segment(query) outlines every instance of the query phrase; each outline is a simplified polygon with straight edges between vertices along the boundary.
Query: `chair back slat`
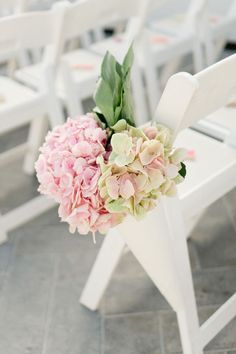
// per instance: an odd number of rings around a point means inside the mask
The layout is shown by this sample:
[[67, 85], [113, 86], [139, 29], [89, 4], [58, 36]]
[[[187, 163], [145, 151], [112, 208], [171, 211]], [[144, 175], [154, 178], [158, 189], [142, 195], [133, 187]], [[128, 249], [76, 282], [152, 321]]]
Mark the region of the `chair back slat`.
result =
[[64, 31], [64, 39], [67, 40], [76, 37], [80, 36], [86, 32], [108, 24], [114, 22], [125, 20], [136, 17], [140, 17], [145, 14], [145, 10], [148, 5], [149, 0], [114, 0], [110, 1], [98, 0], [80, 0], [68, 6], [66, 13]]
[[193, 76], [186, 73], [179, 73], [172, 76], [167, 83], [166, 87], [160, 100], [156, 113], [156, 119], [160, 122], [168, 126], [175, 131], [176, 135], [181, 130], [188, 127], [224, 106], [236, 93], [236, 79], [235, 75], [236, 71], [236, 54], [235, 54], [207, 68]]
[[[64, 9], [66, 5], [65, 3], [60, 3], [51, 10], [46, 11], [30, 12], [8, 16], [0, 19], [0, 61], [3, 60], [10, 59], [13, 53], [16, 53], [22, 50], [28, 49], [53, 47], [55, 48], [59, 47], [60, 36], [61, 34], [61, 29], [63, 25]], [[51, 60], [55, 59], [51, 49], [50, 52], [52, 56]]]
[[11, 14], [26, 11], [28, 4], [28, 0], [0, 0], [0, 16], [10, 15]]

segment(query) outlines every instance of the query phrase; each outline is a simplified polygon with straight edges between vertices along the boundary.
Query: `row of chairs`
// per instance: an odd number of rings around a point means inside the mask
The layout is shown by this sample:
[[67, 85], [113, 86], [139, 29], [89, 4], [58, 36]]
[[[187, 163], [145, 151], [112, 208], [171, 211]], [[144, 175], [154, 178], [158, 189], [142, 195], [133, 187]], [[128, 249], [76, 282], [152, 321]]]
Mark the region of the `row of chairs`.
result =
[[[187, 176], [184, 182], [178, 186], [178, 196], [174, 198], [162, 197], [154, 210], [148, 213], [144, 219], [137, 221], [131, 217], [127, 217], [123, 223], [109, 232], [105, 237], [80, 299], [81, 304], [94, 311], [98, 309], [101, 300], [116, 268], [127, 248], [132, 251], [136, 259], [176, 313], [182, 345], [182, 354], [203, 354], [205, 346], [236, 316], [236, 291], [216, 312], [201, 325], [199, 321], [188, 250], [187, 239], [190, 235], [188, 231], [204, 210], [217, 200], [236, 187], [236, 147], [219, 141], [189, 128], [198, 121], [210, 114], [214, 116], [236, 93], [236, 54], [223, 60], [194, 75], [186, 73], [179, 73], [172, 76], [168, 81], [165, 89], [158, 105], [156, 113], [161, 123], [166, 124], [173, 129], [176, 138], [175, 145], [187, 147], [196, 151], [196, 160], [187, 163]], [[221, 118], [224, 119], [227, 114], [225, 111]], [[233, 131], [236, 132], [236, 124]], [[234, 144], [236, 141], [234, 133]]]
[[[148, 22], [150, 14], [157, 10], [160, 3], [156, 0], [130, 0], [127, 4], [126, 0], [113, 0], [107, 4], [102, 0], [81, 0], [73, 3], [63, 2], [56, 3], [50, 10], [35, 12], [26, 12], [0, 18], [0, 62], [10, 62], [17, 57], [18, 68], [10, 74], [14, 77], [0, 76], [0, 134], [4, 134], [30, 122], [30, 130], [27, 143], [0, 155], [1, 164], [25, 150], [24, 171], [29, 174], [34, 173], [34, 163], [49, 123], [51, 127], [63, 123], [62, 103], [66, 106], [69, 115], [73, 117], [83, 112], [82, 101], [93, 94], [97, 77], [99, 73], [103, 54], [108, 49], [121, 60], [131, 43], [135, 40], [136, 61], [134, 66], [132, 80], [133, 93], [138, 123], [144, 123], [150, 118], [145, 100], [144, 88], [144, 81], [147, 89], [147, 93], [152, 113], [161, 92], [157, 72], [159, 68], [167, 62], [192, 51], [197, 58], [203, 43], [198, 38], [193, 28], [203, 11], [205, 2], [193, 0], [186, 15], [186, 19], [180, 34], [167, 35], [160, 37], [159, 30], [152, 30], [150, 24], [157, 27], [156, 20]], [[9, 230], [28, 220], [45, 208], [52, 206], [52, 202], [44, 202], [44, 198], [39, 197], [0, 218], [1, 232], [1, 240], [4, 241]], [[70, 50], [71, 41], [91, 32], [109, 25], [113, 26], [124, 27], [123, 32], [96, 42], [88, 48], [76, 48]], [[35, 50], [40, 61], [22, 67], [22, 58], [30, 57], [34, 59]], [[26, 7], [29, 1], [18, 0], [22, 5], [21, 10]], [[214, 123], [210, 130], [217, 130]], [[160, 22], [164, 33], [164, 23]], [[65, 47], [70, 49], [63, 53]], [[196, 66], [197, 71], [202, 65]]]
[[[139, 47], [137, 51], [137, 68], [133, 86], [137, 119], [141, 124], [153, 113], [162, 91], [163, 84], [171, 74], [177, 70], [180, 58], [192, 53], [195, 73], [216, 60], [220, 48], [236, 26], [236, 20], [235, 1], [232, 1], [224, 16], [217, 15], [207, 10], [207, 0], [198, 1], [192, 0], [184, 13], [160, 20], [149, 20], [150, 14], [157, 12], [163, 5], [163, 1], [157, 0], [139, 1], [134, 4], [130, 0], [129, 5], [123, 1], [113, 1], [103, 13], [104, 4], [98, 0], [92, 5], [94, 17], [99, 18], [100, 28], [109, 24], [126, 23], [126, 26], [114, 26], [125, 30], [103, 41], [101, 33], [95, 37], [100, 40], [93, 44], [88, 39], [88, 32], [93, 30], [96, 35], [99, 27], [98, 19], [94, 25], [92, 14], [87, 19], [87, 27], [84, 31], [80, 25], [70, 37], [80, 37], [85, 41], [86, 50], [73, 50], [63, 57], [63, 62], [57, 86], [57, 94], [67, 108], [69, 115], [74, 116], [83, 111], [82, 104], [83, 99], [90, 97], [94, 90], [94, 84], [98, 75], [102, 56], [107, 49], [121, 59], [133, 39], [139, 37]], [[41, 64], [25, 65], [24, 69], [16, 72], [16, 78], [28, 86], [37, 88], [41, 71]], [[18, 11], [29, 7], [30, 0], [11, 0], [9, 4], [16, 2]], [[74, 13], [83, 11], [81, 1], [72, 5]], [[143, 84], [146, 84], [147, 100], [142, 94], [143, 100], [140, 99], [140, 94], [143, 90]], [[165, 69], [161, 75], [161, 70], [164, 65]], [[59, 58], [55, 58], [55, 63], [58, 63]], [[67, 40], [72, 39], [67, 36]], [[21, 52], [21, 60], [23, 56]]]
[[[196, 58], [201, 56], [202, 41], [198, 41], [194, 27], [204, 9], [204, 1], [192, 1], [178, 36], [176, 31], [171, 34], [161, 35], [159, 29], [150, 29], [158, 26], [155, 20], [148, 22], [150, 14], [157, 10], [161, 3], [156, 0], [130, 0], [127, 4], [126, 0], [115, 0], [105, 4], [103, 0], [83, 0], [72, 3], [64, 2], [57, 2], [50, 10], [35, 12], [21, 12], [27, 9], [29, 1], [18, 0], [17, 14], [0, 18], [0, 62], [10, 62], [17, 57], [18, 68], [10, 74], [14, 77], [0, 76], [0, 134], [4, 134], [30, 122], [30, 130], [27, 143], [17, 148], [0, 155], [1, 164], [25, 150], [24, 171], [29, 174], [34, 173], [34, 163], [40, 146], [49, 122], [51, 127], [63, 123], [63, 116], [61, 102], [67, 109], [69, 115], [73, 117], [83, 112], [82, 101], [93, 94], [103, 55], [107, 49], [121, 60], [128, 48], [131, 42], [135, 40], [136, 60], [133, 71], [132, 82], [137, 121], [142, 124], [149, 119], [149, 115], [143, 87], [145, 83], [152, 113], [161, 92], [157, 72], [165, 63], [185, 54], [191, 51], [195, 56], [196, 70], [201, 69], [200, 60]], [[7, 231], [30, 219], [46, 208], [52, 206], [52, 202], [45, 202], [44, 198], [39, 197], [3, 216], [0, 216], [1, 234], [1, 240], [5, 241]], [[108, 25], [124, 28], [123, 32], [108, 38], [101, 38], [88, 48], [73, 48], [71, 42], [93, 31], [103, 28]], [[34, 62], [23, 67], [22, 62], [27, 56]], [[162, 33], [167, 32], [164, 28], [165, 21], [160, 22]], [[12, 5], [15, 0], [11, 0], [8, 4]], [[35, 56], [40, 61], [35, 63]], [[68, 50], [63, 53], [65, 46]]]
[[[234, 139], [228, 139], [230, 144], [223, 143], [188, 128], [210, 114], [213, 122], [216, 115], [227, 117], [229, 108], [223, 108], [223, 113], [218, 111], [236, 94], [236, 81], [234, 75], [236, 68], [236, 56], [234, 55], [194, 75], [183, 73], [177, 74], [171, 77], [161, 98], [156, 112], [159, 122], [167, 125], [174, 130], [176, 137], [176, 145], [188, 147], [196, 151], [196, 160], [188, 164], [188, 174], [185, 182], [179, 188], [179, 197], [171, 199], [162, 199], [156, 209], [140, 222], [129, 218], [120, 226], [109, 233], [105, 239], [81, 298], [81, 303], [93, 310], [98, 308], [100, 300], [123, 253], [127, 244], [154, 283], [160, 290], [177, 314], [184, 354], [203, 354], [203, 347], [236, 315], [236, 294], [232, 297], [208, 320], [200, 328], [198, 317], [186, 240], [188, 236], [186, 229], [194, 217], [198, 216], [201, 211], [236, 186], [236, 150], [232, 147]], [[30, 121], [31, 126], [24, 169], [31, 173], [37, 151], [47, 124], [45, 114], [48, 118], [51, 125], [59, 124], [63, 121], [58, 94], [65, 101], [75, 94], [78, 102], [81, 97], [88, 97], [92, 85], [92, 73], [97, 75], [97, 60], [90, 64], [89, 57], [101, 60], [102, 49], [109, 46], [121, 56], [132, 39], [141, 38], [141, 44], [137, 40], [135, 47], [138, 58], [135, 67], [133, 82], [134, 98], [141, 100], [143, 95], [142, 84], [145, 77], [147, 88], [151, 80], [151, 71], [147, 73], [146, 68], [159, 67], [153, 64], [155, 58], [161, 60], [156, 53], [149, 56], [151, 46], [150, 33], [144, 29], [148, 12], [147, 1], [126, 2], [122, 0], [105, 3], [99, 0], [84, 0], [74, 4], [58, 4], [48, 11], [37, 13], [27, 13], [0, 19], [0, 46], [1, 60], [7, 60], [12, 56], [19, 57], [29, 49], [35, 50], [44, 47], [41, 64], [35, 64], [28, 68], [20, 68], [15, 74], [24, 84], [7, 77], [0, 77], [0, 132], [5, 133]], [[108, 23], [116, 23], [125, 17], [129, 19], [126, 33], [94, 44], [97, 50], [77, 49], [62, 55], [63, 47], [67, 41], [94, 29], [98, 25], [101, 29]], [[22, 223], [50, 207], [54, 204], [43, 197], [38, 197], [26, 204], [0, 217], [0, 230], [2, 240], [6, 239], [6, 232]], [[15, 153], [6, 152], [0, 159], [7, 162]], [[59, 89], [65, 90], [70, 84], [72, 89], [64, 97], [59, 94]], [[166, 46], [158, 39], [154, 41], [154, 47], [158, 44], [162, 49]], [[61, 74], [56, 90], [54, 85], [59, 69]], [[143, 56], [139, 59], [140, 47], [145, 49]], [[173, 45], [176, 55], [181, 55], [181, 50], [177, 53], [177, 47]], [[160, 49], [159, 54], [164, 56], [165, 51]], [[76, 107], [76, 114], [80, 113], [80, 107]], [[173, 51], [170, 57], [166, 54], [166, 60], [173, 56]], [[115, 3], [118, 9], [114, 13]], [[31, 80], [26, 79], [26, 73]], [[136, 105], [137, 111], [141, 107]]]

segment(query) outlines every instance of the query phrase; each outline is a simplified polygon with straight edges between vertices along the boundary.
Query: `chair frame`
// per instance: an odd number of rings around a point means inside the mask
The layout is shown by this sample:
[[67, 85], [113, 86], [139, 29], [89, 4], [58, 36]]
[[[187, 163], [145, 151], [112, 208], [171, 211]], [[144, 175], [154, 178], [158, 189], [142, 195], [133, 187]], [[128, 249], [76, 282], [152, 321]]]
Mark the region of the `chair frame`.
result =
[[[191, 218], [235, 187], [236, 165], [236, 160], [224, 169], [220, 169], [200, 185], [186, 194], [181, 200], [177, 197], [173, 198], [163, 197], [156, 208], [147, 214], [146, 218], [138, 222], [129, 216], [121, 225], [110, 231], [105, 239], [79, 301], [91, 310], [97, 310], [102, 296], [127, 245], [149, 276], [167, 300], [177, 315], [183, 351], [184, 354], [203, 354], [203, 349], [236, 315], [236, 293], [217, 310], [204, 324], [200, 326], [198, 316], [187, 244], [186, 220]], [[236, 69], [236, 55], [233, 55], [193, 76], [186, 73], [178, 73], [170, 78], [159, 103], [156, 113], [159, 122], [168, 126], [174, 131], [175, 137], [181, 131], [205, 116], [217, 110], [225, 104], [236, 88], [236, 83], [231, 71]], [[213, 84], [215, 88], [213, 93], [211, 89]], [[206, 94], [212, 92], [211, 96]]]
[[[56, 59], [57, 57], [57, 52], [60, 48], [62, 30], [65, 4], [61, 3], [52, 10], [41, 12], [35, 12], [13, 15], [0, 19], [0, 43], [1, 47], [0, 60], [4, 60], [11, 57], [20, 49], [27, 49], [36, 48], [47, 45], [44, 55], [43, 64], [43, 75], [38, 90], [32, 99], [24, 103], [20, 103], [5, 109], [0, 114], [0, 133], [4, 134], [25, 124], [30, 122], [30, 129], [27, 143], [7, 151], [0, 156], [0, 163], [3, 164], [26, 152], [24, 163], [24, 171], [30, 174], [34, 173], [34, 163], [38, 155], [38, 149], [42, 142], [48, 126], [45, 116], [47, 114], [51, 127], [64, 122], [60, 105], [55, 94], [54, 84], [57, 67]], [[52, 207], [55, 203], [48, 200], [44, 197], [39, 196], [3, 215], [0, 215], [0, 243], [5, 242], [9, 231], [19, 226]], [[40, 27], [43, 21], [44, 27]]]

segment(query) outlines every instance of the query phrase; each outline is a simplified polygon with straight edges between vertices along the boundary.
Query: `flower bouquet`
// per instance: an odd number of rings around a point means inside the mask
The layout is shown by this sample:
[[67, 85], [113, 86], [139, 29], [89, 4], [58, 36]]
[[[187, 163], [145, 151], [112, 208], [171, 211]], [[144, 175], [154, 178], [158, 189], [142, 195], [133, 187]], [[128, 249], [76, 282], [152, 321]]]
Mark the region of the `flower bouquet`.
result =
[[154, 123], [139, 128], [135, 126], [134, 112], [132, 104], [130, 75], [133, 59], [133, 52], [130, 48], [122, 64], [118, 63], [110, 53], [106, 54], [102, 62], [101, 71], [94, 97], [96, 105], [92, 112], [72, 119], [68, 118], [65, 124], [56, 127], [47, 134], [44, 145], [40, 148], [40, 156], [35, 166], [40, 185], [38, 191], [55, 199], [59, 204], [58, 212], [61, 220], [68, 223], [72, 233], [77, 231], [81, 234], [86, 234], [91, 231], [94, 235], [96, 231], [106, 233], [112, 227], [120, 223], [129, 214], [138, 219], [144, 217], [146, 213], [157, 205], [159, 199], [162, 195], [171, 196], [176, 195], [176, 185], [184, 180], [186, 172], [185, 166], [183, 162], [186, 156], [186, 149], [173, 149], [173, 138], [170, 129], [160, 124]]

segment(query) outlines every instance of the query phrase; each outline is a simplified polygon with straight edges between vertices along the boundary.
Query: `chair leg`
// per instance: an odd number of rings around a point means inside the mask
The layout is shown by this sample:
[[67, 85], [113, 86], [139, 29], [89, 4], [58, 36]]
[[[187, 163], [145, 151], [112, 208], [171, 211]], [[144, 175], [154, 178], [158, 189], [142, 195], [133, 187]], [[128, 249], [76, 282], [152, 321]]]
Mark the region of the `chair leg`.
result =
[[198, 338], [199, 337], [195, 335], [198, 333], [198, 327], [196, 325], [194, 317], [191, 310], [191, 308], [189, 313], [187, 307], [186, 309], [178, 311], [177, 314], [178, 323], [181, 340], [183, 352], [183, 354], [203, 354], [203, 350], [200, 345]]
[[182, 57], [177, 57], [179, 58], [175, 58], [165, 65], [163, 69], [161, 76], [160, 74], [160, 78], [161, 86], [163, 87], [165, 86], [169, 78], [178, 71], [178, 68], [180, 68], [182, 61]]
[[158, 72], [158, 68], [156, 67], [151, 63], [145, 63], [146, 66], [144, 70], [145, 74], [145, 77], [149, 106], [152, 119], [156, 108], [156, 107], [161, 96], [160, 78], [159, 77]]
[[8, 241], [8, 237], [6, 231], [2, 230], [0, 232], [0, 245], [3, 244]]
[[96, 260], [91, 271], [88, 279], [84, 288], [79, 302], [91, 310], [97, 310], [101, 299], [108, 285], [112, 275], [123, 253], [125, 246], [125, 244], [122, 238], [117, 231], [113, 228], [105, 238]]
[[146, 99], [145, 91], [143, 87], [143, 80], [142, 76], [141, 69], [139, 68], [137, 63], [134, 63], [132, 70], [132, 89], [133, 97], [135, 108], [136, 124], [139, 125], [146, 124], [149, 119], [149, 114]]
[[23, 169], [25, 173], [31, 175], [35, 172], [34, 165], [35, 162], [38, 156], [38, 150], [41, 145], [46, 133], [48, 127], [48, 123], [45, 117], [39, 117], [34, 119], [31, 123], [29, 131], [28, 140], [28, 146], [27, 153], [24, 160]]
[[191, 271], [185, 231], [181, 215], [179, 212], [181, 206], [172, 199], [160, 202], [158, 208], [148, 213], [144, 220], [137, 222], [132, 219], [124, 221], [118, 228], [127, 245], [147, 273], [177, 314], [182, 344], [184, 354], [203, 354], [203, 348], [201, 348], [200, 329], [195, 298]]
[[199, 39], [195, 39], [195, 42], [193, 48], [193, 67], [194, 73], [198, 73], [200, 71], [205, 67], [204, 52], [203, 47], [202, 49], [202, 44]]
[[72, 92], [68, 92], [67, 94], [66, 101], [66, 107], [68, 111], [68, 113], [71, 118], [75, 118], [79, 115], [83, 114], [84, 112], [81, 100], [79, 98], [76, 94], [76, 91]]

